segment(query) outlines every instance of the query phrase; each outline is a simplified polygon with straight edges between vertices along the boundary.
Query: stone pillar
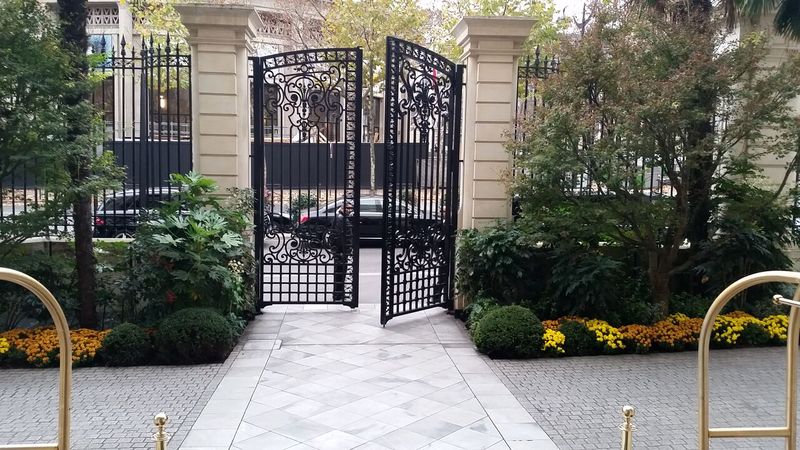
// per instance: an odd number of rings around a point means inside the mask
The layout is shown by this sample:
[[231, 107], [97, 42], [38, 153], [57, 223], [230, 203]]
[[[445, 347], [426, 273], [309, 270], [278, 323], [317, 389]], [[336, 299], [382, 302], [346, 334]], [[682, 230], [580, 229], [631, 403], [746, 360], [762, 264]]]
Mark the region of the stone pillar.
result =
[[[742, 19], [739, 30], [740, 38], [744, 38], [752, 32], [761, 32], [765, 34], [767, 41], [765, 57], [763, 61], [763, 66], [768, 69], [777, 67], [800, 53], [800, 42], [794, 41], [777, 34], [773, 25], [774, 13], [768, 13], [756, 20]], [[780, 157], [770, 156], [761, 158], [757, 164], [764, 170], [764, 174], [768, 179], [764, 182], [771, 187], [778, 187], [783, 180], [787, 168], [794, 158], [794, 153]], [[800, 98], [795, 98], [791, 103], [794, 110], [800, 114]], [[791, 183], [796, 178], [793, 173], [789, 179]]]
[[456, 26], [453, 33], [464, 52], [461, 60], [467, 64], [464, 127], [464, 144], [462, 150], [463, 169], [461, 193], [462, 197], [458, 228], [481, 228], [511, 217], [511, 202], [507, 192], [505, 179], [511, 167], [511, 159], [505, 147], [515, 120], [517, 61], [523, 50], [522, 45], [527, 38], [534, 23], [534, 19], [518, 17], [465, 17]]
[[193, 160], [194, 169], [218, 182], [222, 190], [232, 187], [250, 188], [249, 156], [250, 152], [250, 126], [248, 64], [247, 58], [250, 50], [250, 43], [260, 22], [252, 6], [248, 4], [219, 4], [197, 2], [175, 4], [189, 33], [188, 41], [191, 47], [192, 61], [192, 116]]
[[[766, 69], [775, 68], [800, 52], [800, 42], [794, 41], [781, 36], [775, 31], [773, 23], [774, 13], [762, 15], [758, 20], [742, 20], [739, 29], [739, 37], [743, 38], [754, 32], [763, 32], [767, 38], [766, 53], [763, 64]], [[761, 184], [768, 189], [776, 189], [782, 182], [788, 168], [795, 156], [794, 152], [781, 157], [773, 156], [760, 157], [757, 164], [763, 169], [766, 179]], [[800, 271], [800, 248], [793, 246], [785, 250], [794, 263], [794, 270]], [[795, 111], [800, 112], [800, 98], [795, 98], [792, 102], [792, 106]], [[793, 172], [788, 177], [789, 188], [794, 183], [797, 174]]]

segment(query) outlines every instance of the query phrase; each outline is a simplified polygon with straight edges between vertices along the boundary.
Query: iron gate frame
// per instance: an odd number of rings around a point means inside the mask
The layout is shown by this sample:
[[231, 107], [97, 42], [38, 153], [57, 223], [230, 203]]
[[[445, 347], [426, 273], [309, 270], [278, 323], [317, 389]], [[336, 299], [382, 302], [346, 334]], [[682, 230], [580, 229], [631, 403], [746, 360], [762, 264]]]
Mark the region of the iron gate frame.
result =
[[[385, 155], [383, 197], [383, 238], [381, 286], [381, 324], [385, 326], [388, 321], [395, 317], [437, 307], [453, 310], [457, 218], [459, 203], [459, 178], [464, 67], [422, 46], [394, 37], [387, 37], [384, 133]], [[397, 251], [399, 238], [397, 207], [403, 202], [399, 195], [398, 163], [404, 142], [399, 141], [398, 126], [401, 116], [428, 113], [427, 123], [436, 113], [444, 102], [447, 110], [439, 110], [438, 131], [445, 127], [442, 141], [446, 157], [445, 175], [442, 179], [445, 211], [437, 220], [443, 231], [443, 263], [433, 269], [437, 280], [432, 287], [422, 287], [433, 291], [434, 295], [420, 298], [419, 279], [402, 283], [416, 283], [416, 287], [399, 293], [396, 288], [398, 283]], [[400, 86], [403, 69], [400, 64], [408, 59], [432, 73], [433, 84], [428, 86], [437, 97], [431, 98], [431, 92], [423, 90], [412, 95], [407, 89], [419, 87], [406, 79], [406, 86]], [[439, 71], [449, 79], [448, 93], [441, 93], [439, 84], [444, 77], [440, 76]], [[420, 249], [413, 250], [414, 243], [408, 243], [407, 257], [412, 258], [415, 251], [419, 254]], [[442, 292], [436, 293], [436, 284], [446, 275]], [[398, 300], [399, 294], [409, 295], [417, 293], [417, 298]], [[428, 144], [427, 133], [422, 133], [422, 144]], [[441, 102], [434, 105], [430, 104], [431, 100]], [[402, 99], [400, 93], [405, 93], [407, 97]], [[426, 235], [415, 241], [424, 241]], [[419, 104], [409, 108], [411, 102]], [[429, 210], [427, 216], [433, 216]]]
[[[260, 307], [276, 304], [323, 304], [348, 306], [355, 309], [358, 305], [359, 283], [359, 254], [360, 184], [363, 78], [363, 51], [359, 48], [323, 48], [279, 53], [265, 56], [248, 57], [251, 63], [253, 130], [254, 138], [251, 153], [251, 174], [255, 197], [254, 229], [255, 243], [255, 253], [258, 270], [256, 278], [258, 303]], [[339, 64], [340, 82], [344, 85], [338, 93], [344, 104], [340, 119], [343, 123], [342, 144], [344, 151], [343, 202], [350, 202], [353, 207], [352, 213], [344, 223], [345, 234], [349, 233], [349, 246], [345, 247], [347, 254], [353, 258], [350, 263], [346, 258], [343, 299], [330, 301], [300, 301], [298, 287], [298, 301], [291, 301], [291, 268], [289, 274], [289, 301], [265, 299], [265, 294], [274, 294], [273, 290], [266, 293], [265, 277], [268, 255], [265, 251], [265, 239], [268, 231], [265, 226], [266, 158], [265, 150], [266, 144], [264, 88], [266, 82], [265, 73], [270, 69], [298, 68], [307, 71], [317, 64]], [[284, 274], [281, 268], [278, 293], [282, 297], [282, 278]], [[327, 286], [334, 283], [327, 282], [327, 268], [324, 273], [325, 282], [313, 284]], [[317, 300], [321, 291], [309, 292], [305, 294], [314, 294]], [[338, 189], [334, 187], [335, 203], [340, 200], [336, 196]], [[309, 101], [306, 97], [304, 106], [309, 108]], [[329, 292], [324, 286], [323, 296]], [[298, 97], [293, 97], [297, 101], [304, 102]], [[292, 144], [290, 131], [289, 146]], [[314, 272], [318, 279], [320, 273]], [[322, 86], [323, 80], [317, 80]], [[282, 105], [276, 105], [279, 111]], [[274, 137], [270, 144], [275, 144]], [[298, 285], [300, 285], [298, 268]], [[293, 219], [290, 225], [294, 227]]]

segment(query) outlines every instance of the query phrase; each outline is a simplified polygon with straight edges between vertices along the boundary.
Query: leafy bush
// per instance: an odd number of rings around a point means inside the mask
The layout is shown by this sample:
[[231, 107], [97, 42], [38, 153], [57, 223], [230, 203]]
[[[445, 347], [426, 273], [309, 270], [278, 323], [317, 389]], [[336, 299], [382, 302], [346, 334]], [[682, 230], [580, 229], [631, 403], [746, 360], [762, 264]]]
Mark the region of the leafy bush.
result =
[[246, 320], [232, 313], [227, 313], [229, 315], [225, 316], [229, 323], [234, 334], [234, 338], [237, 339], [242, 335], [246, 328], [247, 322]]
[[467, 306], [465, 310], [467, 316], [466, 327], [472, 331], [479, 321], [489, 312], [499, 307], [496, 300], [489, 298], [480, 298]]
[[149, 304], [151, 314], [157, 318], [170, 310], [185, 307], [212, 307], [223, 313], [231, 312], [240, 315], [253, 307], [253, 260], [250, 240], [244, 237], [250, 226], [252, 194], [241, 190], [224, 206], [213, 194], [217, 187], [215, 182], [196, 173], [186, 175], [172, 174], [171, 182], [183, 188], [175, 200], [166, 203], [141, 225], [133, 244], [134, 261], [133, 278], [135, 282], [134, 290], [140, 303]]
[[112, 329], [104, 339], [102, 349], [102, 355], [106, 364], [110, 366], [131, 366], [144, 364], [148, 359], [152, 351], [152, 345], [151, 340], [147, 333], [139, 326], [129, 323], [123, 323]]
[[614, 289], [610, 287], [624, 288], [623, 280], [622, 262], [613, 259], [597, 251], [593, 251], [570, 245], [558, 245], [552, 256], [553, 267], [549, 285], [549, 294], [555, 299], [552, 312], [553, 316], [576, 315], [595, 317], [602, 317], [609, 312], [618, 300], [621, 289]]
[[[77, 295], [75, 275], [74, 254], [57, 252], [52, 254], [31, 250], [28, 246], [21, 245], [3, 259], [2, 265], [25, 273], [35, 278], [46, 286], [59, 302], [69, 321], [73, 321], [77, 314]], [[51, 318], [44, 305], [35, 295], [23, 288], [10, 283], [2, 282], [0, 288], [0, 331], [13, 329], [17, 327], [51, 323]]]
[[529, 309], [515, 305], [497, 308], [487, 313], [477, 324], [473, 333], [474, 341], [478, 350], [492, 358], [527, 358], [535, 356], [542, 349], [544, 329], [540, 321]]
[[202, 308], [185, 308], [174, 313], [162, 321], [156, 334], [156, 347], [160, 358], [164, 363], [185, 364], [213, 363], [223, 361], [230, 352], [234, 344], [235, 336], [230, 322], [220, 314], [212, 309]]
[[767, 330], [764, 325], [754, 322], [747, 322], [744, 326], [741, 332], [741, 338], [744, 344], [754, 346], [762, 346], [770, 342], [771, 336]]
[[582, 321], [566, 320], [559, 325], [559, 330], [565, 337], [565, 341], [563, 346], [566, 356], [582, 356], [596, 354], [599, 350], [596, 333], [592, 331]]
[[714, 299], [703, 296], [686, 293], [678, 293], [672, 295], [670, 306], [670, 314], [683, 314], [689, 317], [698, 318], [704, 318], [707, 311]]
[[299, 217], [301, 212], [308, 209], [312, 208], [316, 208], [319, 204], [319, 200], [314, 194], [310, 194], [300, 193], [298, 196], [293, 198], [290, 203], [289, 207], [289, 211], [291, 216], [293, 220], [297, 220]]
[[472, 229], [463, 231], [458, 240], [456, 281], [458, 290], [469, 299], [473, 300], [483, 297], [493, 298], [503, 305], [519, 303], [526, 298], [536, 298], [544, 289], [542, 273], [547, 273], [547, 259], [543, 257], [538, 250], [525, 242], [523, 234], [513, 226], [505, 224], [483, 230]]

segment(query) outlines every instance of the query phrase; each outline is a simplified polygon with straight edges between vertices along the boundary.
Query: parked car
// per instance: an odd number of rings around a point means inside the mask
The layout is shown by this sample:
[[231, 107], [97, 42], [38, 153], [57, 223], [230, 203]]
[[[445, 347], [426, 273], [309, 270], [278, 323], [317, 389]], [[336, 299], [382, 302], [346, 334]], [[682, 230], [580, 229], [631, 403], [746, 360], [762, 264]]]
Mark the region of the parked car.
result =
[[[94, 227], [94, 237], [105, 238], [128, 238], [133, 237], [136, 231], [138, 219], [143, 209], [139, 189], [129, 189], [131, 190], [118, 191], [106, 196], [95, 212]], [[153, 208], [172, 198], [179, 192], [179, 188], [150, 188], [146, 200], [146, 208]]]
[[273, 232], [284, 233], [291, 232], [294, 224], [289, 211], [289, 208], [278, 204], [264, 204], [264, 228], [267, 233]]
[[[338, 200], [317, 209], [309, 209], [301, 212], [297, 226], [296, 234], [316, 246], [322, 245], [329, 237], [329, 233], [338, 209], [342, 206], [343, 200]], [[384, 208], [382, 196], [365, 196], [360, 198], [359, 235], [361, 244], [379, 243], [383, 238], [383, 214]], [[438, 227], [440, 222], [437, 214], [420, 209], [405, 202], [398, 200], [399, 204], [398, 226], [399, 230], [422, 229], [429, 227]]]

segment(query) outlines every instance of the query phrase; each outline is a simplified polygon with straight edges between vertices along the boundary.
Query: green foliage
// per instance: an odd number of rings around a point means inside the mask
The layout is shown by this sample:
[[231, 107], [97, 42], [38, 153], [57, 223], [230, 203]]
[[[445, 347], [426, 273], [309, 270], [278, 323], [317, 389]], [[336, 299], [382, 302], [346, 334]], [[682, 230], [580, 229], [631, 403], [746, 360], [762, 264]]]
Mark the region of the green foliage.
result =
[[495, 299], [489, 298], [479, 298], [470, 304], [464, 309], [467, 317], [466, 326], [469, 330], [473, 330], [475, 327], [486, 314], [500, 306]]
[[[60, 252], [51, 254], [34, 251], [20, 246], [4, 258], [1, 265], [30, 275], [45, 285], [59, 302], [69, 321], [74, 321], [77, 309], [74, 270], [74, 258], [70, 253]], [[0, 331], [16, 328], [26, 323], [41, 324], [51, 323], [50, 315], [40, 300], [26, 289], [9, 283], [3, 282], [0, 286]]]
[[582, 356], [595, 354], [599, 351], [596, 333], [592, 332], [583, 322], [567, 320], [560, 324], [559, 330], [565, 337], [565, 342], [563, 346], [566, 356]]
[[[585, 35], [566, 40], [560, 51], [561, 72], [536, 86], [546, 107], [537, 109], [537, 115], [525, 125], [526, 142], [512, 147], [520, 170], [514, 181], [514, 192], [521, 199], [519, 225], [532, 242], [541, 242], [544, 246], [569, 245], [592, 249], [603, 243], [640, 256], [636, 262], [640, 271], [647, 274], [651, 300], [662, 318], [668, 311], [672, 276], [689, 268], [681, 257], [692, 222], [710, 212], [721, 235], [731, 235], [720, 224], [746, 210], [735, 204], [740, 190], [728, 188], [727, 184], [758, 185], [763, 179], [758, 160], [786, 156], [797, 149], [800, 124], [790, 102], [799, 94], [800, 58], [794, 57], [769, 72], [762, 70], [765, 52], [763, 36], [750, 36], [734, 46], [728, 44], [726, 27], [711, 19], [704, 28], [691, 21], [678, 21], [628, 5], [601, 7]], [[766, 195], [747, 194], [773, 213], [776, 206], [784, 204], [785, 196], [773, 190]], [[650, 173], [660, 173], [665, 183], [650, 191]], [[781, 219], [774, 224], [783, 232], [791, 223]], [[695, 251], [706, 237], [691, 242]], [[778, 255], [764, 246], [763, 255]], [[787, 241], [775, 240], [772, 250]], [[742, 143], [747, 141], [747, 152], [740, 151]], [[591, 179], [579, 187], [577, 179]], [[766, 236], [775, 236], [755, 228]]]
[[552, 258], [554, 262], [550, 282], [550, 294], [557, 300], [553, 306], [552, 315], [557, 316], [579, 315], [591, 317], [603, 317], [618, 304], [624, 287], [623, 267], [621, 262], [613, 259], [597, 251], [589, 251], [569, 246], [557, 246]]
[[122, 323], [114, 328], [103, 340], [102, 351], [102, 357], [106, 364], [110, 366], [132, 366], [144, 364], [148, 359], [152, 352], [152, 345], [150, 337], [142, 328], [134, 324], [128, 323]]
[[648, 304], [647, 283], [630, 256], [612, 247], [589, 248], [566, 244], [547, 247], [538, 247], [529, 243], [534, 240], [516, 225], [501, 224], [482, 230], [464, 230], [458, 240], [456, 283], [459, 291], [469, 299], [492, 298], [502, 305], [517, 304], [530, 308], [539, 317], [550, 319], [570, 315], [600, 318], [616, 324], [625, 323], [650, 323], [655, 315], [654, 308]]
[[246, 328], [247, 321], [233, 313], [228, 313], [225, 317], [231, 327], [235, 339], [238, 339], [244, 332]]
[[480, 320], [474, 330], [473, 337], [477, 349], [492, 358], [529, 358], [535, 356], [539, 351], [542, 345], [544, 329], [540, 321], [529, 309], [515, 305], [497, 308], [491, 311]]
[[547, 271], [545, 258], [538, 257], [538, 251], [524, 240], [524, 235], [515, 227], [503, 224], [483, 230], [464, 230], [459, 237], [457, 246], [456, 283], [458, 291], [470, 299], [485, 297], [493, 298], [502, 304], [513, 304], [534, 296], [544, 288], [541, 283], [542, 275]]
[[300, 216], [301, 212], [318, 207], [319, 203], [318, 198], [314, 194], [308, 193], [309, 194], [300, 193], [299, 195], [291, 200], [289, 210], [292, 219], [296, 221]]
[[[78, 312], [75, 267], [74, 244], [70, 242], [61, 244], [49, 244], [48, 249], [41, 249], [31, 245], [19, 245], [2, 259], [0, 265], [24, 272], [45, 284], [60, 303], [71, 323], [76, 321]], [[136, 313], [136, 305], [132, 304], [129, 288], [130, 278], [130, 257], [129, 244], [125, 242], [95, 242], [96, 274], [98, 282], [98, 295], [97, 310], [100, 328], [106, 328], [125, 321], [136, 321], [139, 317]], [[40, 301], [25, 290], [15, 287], [8, 283], [1, 283], [0, 290], [0, 331], [10, 329], [25, 324], [50, 324], [50, 317]]]
[[177, 311], [162, 321], [155, 336], [156, 347], [160, 360], [166, 363], [177, 364], [191, 364], [214, 363], [223, 361], [231, 351], [235, 342], [234, 332], [229, 321], [217, 312], [211, 309], [199, 308], [188, 308]]
[[[0, 180], [14, 173], [17, 180], [26, 179], [38, 188], [48, 192], [47, 198], [32, 199], [31, 192], [16, 191], [18, 211], [0, 222], [0, 258], [12, 251], [17, 243], [44, 233], [57, 234], [54, 224], [64, 225], [64, 211], [78, 196], [97, 192], [97, 188], [113, 188], [121, 173], [105, 153], [97, 156], [96, 147], [102, 134], [93, 107], [85, 101], [74, 103], [67, 98], [74, 92], [88, 92], [90, 84], [75, 76], [74, 60], [62, 49], [59, 30], [43, 5], [34, 0], [8, 0], [0, 3], [0, 63]], [[70, 171], [80, 161], [85, 162], [87, 172], [93, 176], [82, 182], [74, 180]], [[80, 121], [82, 134], [76, 137], [72, 125]], [[13, 194], [11, 190], [3, 190], [0, 194], [0, 201]]]
[[[793, 263], [785, 252], [786, 247], [798, 244], [798, 228], [794, 227], [794, 217], [800, 217], [795, 190], [791, 190], [786, 197], [765, 189], [732, 180], [721, 180], [716, 191], [715, 200], [723, 211], [714, 219], [713, 224], [717, 232], [714, 237], [700, 246], [700, 250], [693, 261], [692, 272], [702, 279], [707, 297], [714, 297], [731, 283], [747, 275], [768, 270], [792, 270]], [[765, 285], [748, 289], [731, 302], [732, 308], [752, 312], [753, 299], [769, 299], [773, 286]]]
[[[184, 175], [172, 174], [171, 182], [183, 188], [176, 199], [166, 203], [141, 225], [133, 242], [134, 264], [133, 270], [134, 290], [139, 300], [148, 305], [155, 316], [164, 315], [169, 309], [193, 306], [212, 307], [225, 314], [231, 312], [239, 315], [253, 307], [252, 276], [253, 265], [250, 240], [244, 237], [250, 226], [249, 214], [252, 203], [252, 193], [240, 192], [227, 204], [222, 204], [213, 194], [217, 187], [214, 181], [195, 173]], [[249, 202], [237, 197], [250, 198]]]
[[692, 318], [704, 318], [713, 300], [713, 298], [687, 293], [676, 293], [672, 295], [670, 306], [670, 314], [680, 313]]
[[762, 346], [768, 344], [771, 339], [769, 332], [762, 326], [756, 323], [752, 322], [745, 324], [741, 333], [741, 339], [745, 345], [756, 346]]

